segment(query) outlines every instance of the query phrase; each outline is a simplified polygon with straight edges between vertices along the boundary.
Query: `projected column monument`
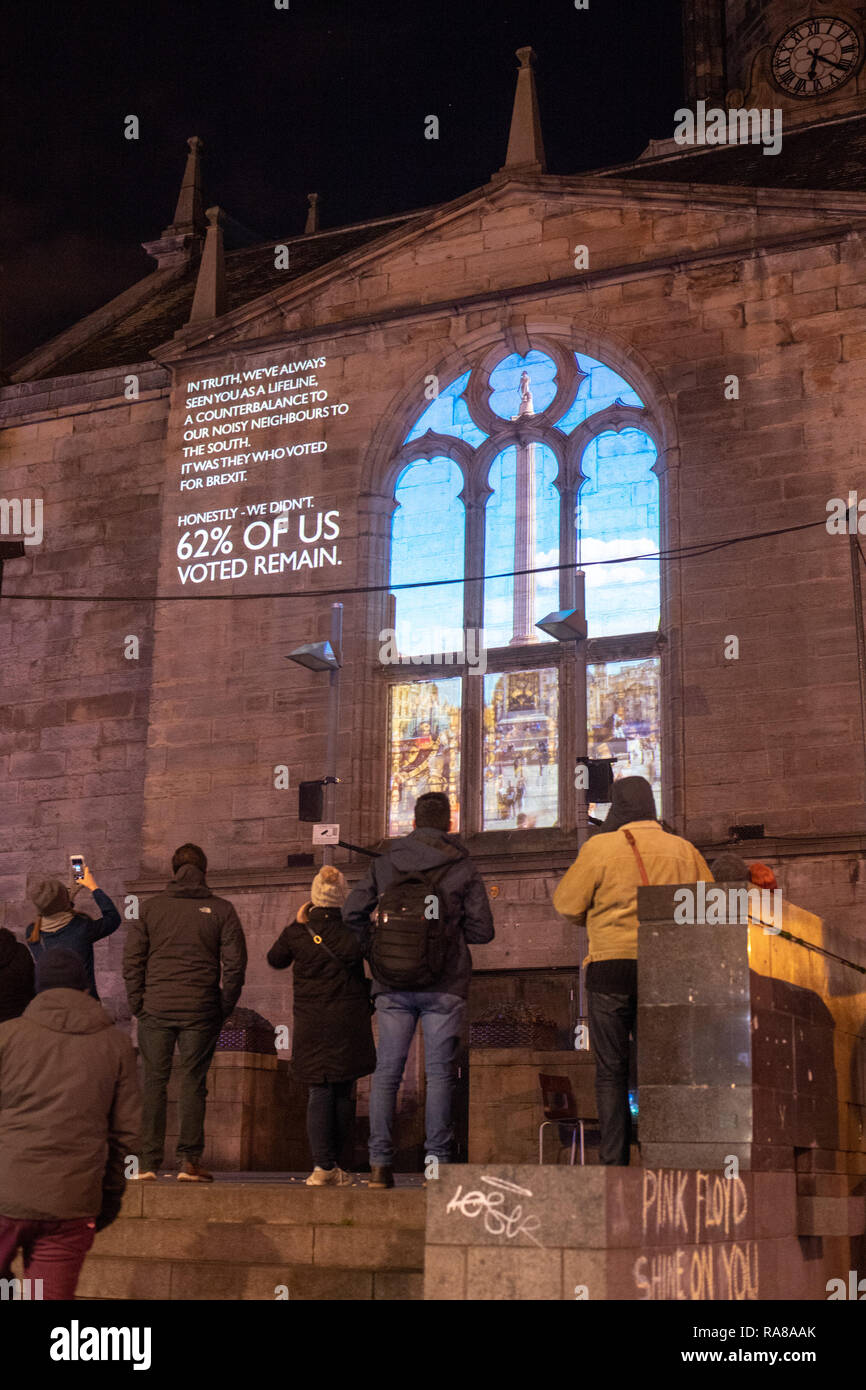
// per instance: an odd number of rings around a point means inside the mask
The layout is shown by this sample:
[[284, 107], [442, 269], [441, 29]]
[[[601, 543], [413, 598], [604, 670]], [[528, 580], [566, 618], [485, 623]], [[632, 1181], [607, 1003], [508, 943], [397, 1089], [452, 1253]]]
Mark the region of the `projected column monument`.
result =
[[[535, 444], [521, 441], [516, 446], [516, 518], [515, 522], [513, 612], [511, 645], [522, 645], [540, 640], [533, 623], [535, 604], [535, 575], [520, 572], [533, 569], [535, 560]], [[520, 379], [521, 401], [516, 419], [535, 415], [529, 373], [524, 369]]]

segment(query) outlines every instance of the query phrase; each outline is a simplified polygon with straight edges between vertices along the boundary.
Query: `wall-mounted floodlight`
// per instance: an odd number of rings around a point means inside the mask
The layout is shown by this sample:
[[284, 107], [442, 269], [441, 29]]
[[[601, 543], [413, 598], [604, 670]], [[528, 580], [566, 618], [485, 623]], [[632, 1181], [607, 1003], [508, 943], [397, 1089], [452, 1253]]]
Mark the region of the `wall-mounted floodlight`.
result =
[[336, 671], [340, 668], [341, 664], [330, 641], [302, 645], [292, 651], [286, 658], [308, 669], [315, 671]]
[[587, 634], [587, 626], [584, 612], [579, 608], [551, 612], [534, 625], [556, 640], [561, 642], [586, 640]]

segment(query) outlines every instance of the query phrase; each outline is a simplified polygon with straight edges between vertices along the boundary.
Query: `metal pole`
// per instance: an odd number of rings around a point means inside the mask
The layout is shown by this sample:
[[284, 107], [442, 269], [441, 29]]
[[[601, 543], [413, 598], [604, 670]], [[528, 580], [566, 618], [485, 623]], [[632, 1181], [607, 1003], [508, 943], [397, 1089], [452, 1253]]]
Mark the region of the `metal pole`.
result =
[[[586, 642], [581, 640], [577, 644], [575, 677], [576, 695], [576, 762], [588, 756], [587, 715], [587, 683]], [[577, 799], [577, 845], [579, 850], [588, 839], [588, 814], [586, 790], [579, 788]], [[575, 605], [585, 619], [585, 576], [583, 571], [578, 570], [575, 575]]]
[[[588, 758], [588, 714], [586, 641], [578, 641], [576, 645], [575, 684], [576, 688], [576, 761], [578, 765], [588, 766], [580, 763], [580, 758]], [[585, 983], [585, 973], [582, 962], [587, 950], [587, 932], [584, 919], [577, 929], [580, 966], [578, 978], [578, 1014], [580, 1023], [584, 1023], [586, 1016]], [[577, 844], [578, 852], [588, 839], [588, 814], [587, 791], [578, 787], [576, 815]], [[575, 606], [586, 620], [585, 590], [585, 573], [578, 569], [575, 574]]]
[[[866, 634], [864, 634], [864, 616], [858, 540], [856, 529], [857, 523], [856, 510], [849, 513], [849, 541], [857, 651], [861, 737], [863, 755], [864, 789], [866, 791]], [[855, 530], [851, 532], [852, 517]]]
[[[336, 822], [336, 798], [337, 756], [339, 729], [340, 697], [340, 685], [342, 654], [343, 603], [333, 603], [331, 613], [330, 644], [340, 665], [329, 673], [326, 768], [327, 781], [325, 788], [325, 821], [332, 824]], [[330, 865], [334, 862], [335, 847], [328, 845], [324, 847], [323, 862]]]

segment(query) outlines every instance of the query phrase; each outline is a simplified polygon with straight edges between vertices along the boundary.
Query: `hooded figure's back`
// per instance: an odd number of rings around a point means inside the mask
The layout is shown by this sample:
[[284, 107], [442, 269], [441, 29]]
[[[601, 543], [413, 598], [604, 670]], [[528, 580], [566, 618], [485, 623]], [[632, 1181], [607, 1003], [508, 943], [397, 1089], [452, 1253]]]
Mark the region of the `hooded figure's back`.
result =
[[23, 1219], [94, 1217], [102, 1208], [104, 1176], [110, 1136], [129, 1153], [134, 1152], [139, 1126], [139, 1100], [134, 1053], [129, 1039], [117, 1029], [101, 1005], [82, 990], [52, 987], [37, 995], [19, 1018], [0, 1025], [0, 1214]]

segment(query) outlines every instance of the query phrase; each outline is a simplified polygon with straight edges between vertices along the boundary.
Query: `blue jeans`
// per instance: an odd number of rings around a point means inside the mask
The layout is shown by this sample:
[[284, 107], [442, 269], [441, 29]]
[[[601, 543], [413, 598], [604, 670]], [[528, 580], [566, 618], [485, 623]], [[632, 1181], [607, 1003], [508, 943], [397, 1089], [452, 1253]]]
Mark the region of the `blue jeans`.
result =
[[375, 998], [378, 1029], [377, 1066], [371, 1082], [369, 1163], [376, 1166], [392, 1166], [394, 1157], [392, 1134], [397, 1096], [409, 1050], [419, 1019], [423, 1030], [426, 1077], [426, 1126], [425, 1153], [446, 1163], [451, 1160], [453, 1143], [452, 1104], [456, 1075], [456, 1065], [467, 1001], [457, 995], [430, 991], [414, 992], [379, 993]]

